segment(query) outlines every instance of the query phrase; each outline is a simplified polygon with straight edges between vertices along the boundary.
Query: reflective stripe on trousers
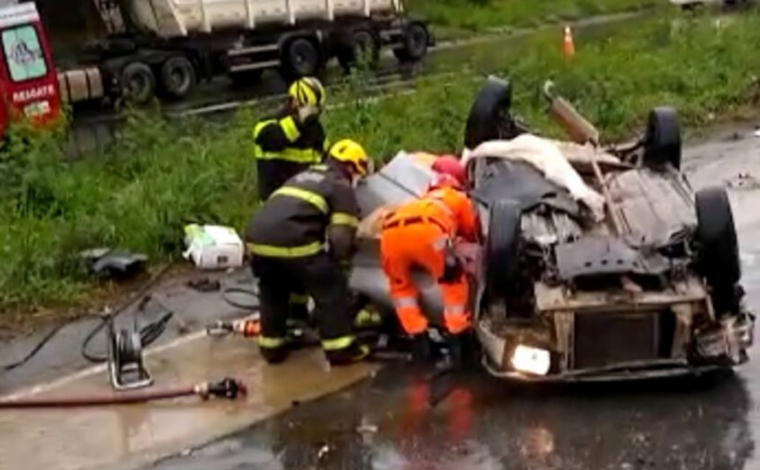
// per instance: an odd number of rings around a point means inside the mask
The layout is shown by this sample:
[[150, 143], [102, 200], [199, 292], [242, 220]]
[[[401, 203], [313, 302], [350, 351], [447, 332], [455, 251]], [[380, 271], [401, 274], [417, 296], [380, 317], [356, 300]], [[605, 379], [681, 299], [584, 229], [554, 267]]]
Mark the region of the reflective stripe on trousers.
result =
[[410, 335], [415, 335], [424, 332], [428, 326], [428, 321], [420, 308], [416, 297], [410, 296], [398, 296], [393, 299], [396, 312], [399, 319], [405, 332]]
[[310, 244], [294, 247], [280, 247], [276, 246], [252, 243], [247, 244], [248, 251], [252, 254], [262, 256], [278, 258], [300, 258], [314, 255], [325, 250], [324, 244], [319, 242], [315, 242]]
[[285, 346], [285, 342], [286, 342], [285, 338], [281, 337], [273, 337], [259, 336], [258, 341], [259, 346], [262, 348], [272, 349], [276, 349]]
[[322, 348], [326, 351], [335, 351], [345, 349], [349, 347], [353, 344], [354, 340], [353, 336], [350, 335], [337, 338], [326, 340], [321, 340]]

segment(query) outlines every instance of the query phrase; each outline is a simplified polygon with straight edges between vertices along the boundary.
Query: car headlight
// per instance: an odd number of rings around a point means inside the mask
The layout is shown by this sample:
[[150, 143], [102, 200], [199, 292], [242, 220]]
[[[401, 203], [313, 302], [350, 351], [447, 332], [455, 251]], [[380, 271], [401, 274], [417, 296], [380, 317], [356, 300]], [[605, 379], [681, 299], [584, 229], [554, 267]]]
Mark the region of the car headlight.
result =
[[515, 349], [512, 356], [511, 363], [515, 370], [522, 372], [543, 376], [548, 373], [551, 365], [550, 351], [523, 345], [518, 345]]

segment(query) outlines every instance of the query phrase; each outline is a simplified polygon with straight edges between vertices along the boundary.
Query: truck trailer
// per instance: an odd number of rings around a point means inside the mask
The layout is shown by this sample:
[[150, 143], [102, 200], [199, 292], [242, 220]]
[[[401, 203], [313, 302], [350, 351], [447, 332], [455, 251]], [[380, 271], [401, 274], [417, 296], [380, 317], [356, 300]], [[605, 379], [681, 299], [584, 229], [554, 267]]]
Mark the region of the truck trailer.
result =
[[254, 83], [265, 69], [279, 70], [288, 79], [319, 74], [329, 59], [336, 58], [345, 69], [354, 65], [360, 56], [371, 62], [378, 60], [382, 47], [390, 47], [399, 62], [415, 62], [423, 58], [434, 41], [426, 23], [406, 17], [403, 0], [92, 0], [108, 33], [106, 38], [84, 49], [80, 67], [58, 73], [62, 100], [71, 103], [108, 98], [124, 98], [139, 104], [158, 96], [164, 99], [181, 100], [189, 95], [198, 83], [226, 74], [236, 83]]

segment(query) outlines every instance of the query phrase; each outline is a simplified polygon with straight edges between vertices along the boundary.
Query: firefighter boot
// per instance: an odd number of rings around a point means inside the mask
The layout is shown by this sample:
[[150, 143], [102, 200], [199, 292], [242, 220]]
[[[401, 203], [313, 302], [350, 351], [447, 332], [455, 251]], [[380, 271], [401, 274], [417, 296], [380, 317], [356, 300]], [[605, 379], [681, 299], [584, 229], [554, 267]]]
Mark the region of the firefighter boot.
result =
[[411, 338], [411, 345], [412, 359], [414, 362], [421, 363], [428, 362], [433, 356], [432, 346], [427, 334], [423, 332], [423, 333], [415, 335]]
[[265, 347], [260, 344], [259, 348], [261, 356], [266, 360], [266, 362], [273, 365], [282, 363], [286, 360], [288, 356], [290, 351], [288, 347], [284, 345], [276, 347]]
[[325, 350], [325, 354], [329, 363], [333, 366], [338, 366], [349, 365], [363, 360], [369, 357], [371, 353], [370, 347], [353, 340], [350, 346], [344, 348], [331, 350]]

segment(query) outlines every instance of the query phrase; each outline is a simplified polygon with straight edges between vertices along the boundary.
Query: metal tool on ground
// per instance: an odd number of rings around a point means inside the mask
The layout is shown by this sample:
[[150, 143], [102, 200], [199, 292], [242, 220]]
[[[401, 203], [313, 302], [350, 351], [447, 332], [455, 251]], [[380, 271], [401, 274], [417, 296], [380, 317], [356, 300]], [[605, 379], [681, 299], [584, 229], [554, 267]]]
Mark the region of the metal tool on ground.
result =
[[90, 394], [40, 398], [31, 398], [8, 400], [0, 400], [0, 409], [39, 408], [59, 408], [82, 407], [134, 404], [192, 396], [197, 396], [204, 400], [212, 397], [233, 400], [247, 394], [247, 388], [242, 381], [232, 378], [227, 378], [214, 382], [205, 382], [193, 385], [159, 390], [126, 392], [122, 394], [115, 395], [111, 393], [100, 395]]
[[246, 338], [257, 337], [261, 331], [261, 326], [257, 316], [255, 317], [247, 317], [242, 319], [229, 321], [218, 320], [206, 326], [206, 331], [208, 336], [220, 337], [234, 335], [241, 335]]

